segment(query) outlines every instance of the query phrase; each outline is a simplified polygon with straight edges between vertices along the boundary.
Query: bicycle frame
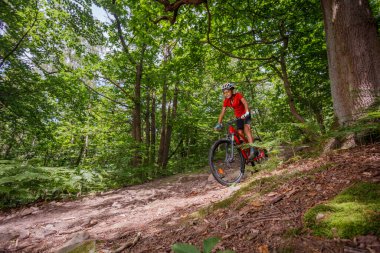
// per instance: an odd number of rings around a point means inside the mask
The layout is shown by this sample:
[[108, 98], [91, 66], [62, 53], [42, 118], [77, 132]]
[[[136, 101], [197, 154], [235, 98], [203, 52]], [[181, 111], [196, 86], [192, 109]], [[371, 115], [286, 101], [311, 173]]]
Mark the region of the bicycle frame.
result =
[[[231, 125], [238, 120], [235, 119], [227, 123], [228, 126], [227, 131], [227, 139], [231, 141], [231, 157], [233, 157], [234, 141], [236, 145], [240, 145], [244, 143], [248, 143], [248, 141], [244, 135], [239, 134], [239, 132]], [[248, 159], [250, 152], [250, 148], [244, 149], [237, 148], [241, 150], [246, 163], [250, 162], [248, 160]]]
[[[227, 122], [228, 127], [227, 130], [227, 139], [231, 141], [231, 156], [229, 157], [233, 157], [234, 148], [234, 144], [238, 145], [242, 145], [243, 144], [248, 143], [248, 141], [244, 134], [239, 134], [239, 132], [231, 125], [237, 121], [237, 119], [231, 121]], [[260, 149], [259, 150], [259, 154], [257, 157], [253, 158], [253, 161], [252, 161], [248, 159], [250, 154], [250, 148], [243, 148], [237, 147], [241, 152], [245, 160], [246, 165], [250, 162], [254, 162], [258, 161], [264, 157], [266, 156], [264, 151]]]

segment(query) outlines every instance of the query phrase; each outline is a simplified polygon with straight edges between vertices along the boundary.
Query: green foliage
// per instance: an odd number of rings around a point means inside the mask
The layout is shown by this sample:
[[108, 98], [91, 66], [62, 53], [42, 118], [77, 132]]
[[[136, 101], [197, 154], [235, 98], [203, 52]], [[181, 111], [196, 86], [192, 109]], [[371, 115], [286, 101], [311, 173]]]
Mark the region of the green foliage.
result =
[[8, 208], [23, 205], [37, 201], [59, 199], [71, 197], [75, 197], [80, 194], [92, 191], [98, 191], [107, 187], [105, 180], [108, 175], [103, 172], [92, 171], [84, 170], [79, 168], [75, 169], [64, 167], [38, 167], [13, 161], [8, 161], [2, 160], [0, 164], [0, 208]]
[[358, 143], [373, 143], [380, 140], [380, 108], [378, 104], [375, 104], [375, 106], [368, 109], [366, 113], [357, 120], [351, 124], [346, 126], [340, 127], [340, 128], [330, 132], [326, 135], [329, 137], [334, 137], [340, 140], [342, 140], [346, 137], [350, 135], [354, 135]]
[[[179, 243], [175, 243], [177, 244], [172, 245], [172, 250], [176, 253], [201, 253], [201, 251], [199, 250], [194, 246], [190, 244]], [[212, 238], [205, 239], [203, 242], [203, 253], [211, 253], [212, 250], [220, 240], [220, 238], [214, 237], [210, 237]], [[221, 251], [217, 251], [217, 253], [233, 253], [233, 251], [228, 250], [225, 250]]]
[[[324, 204], [318, 205], [312, 208], [305, 213], [304, 218], [305, 225], [312, 229], [314, 235], [332, 238], [338, 236], [341, 238], [352, 238], [359, 235], [373, 234], [377, 236], [380, 236], [380, 216], [378, 210], [380, 210], [380, 187], [378, 184], [370, 183], [358, 183], [339, 194], [332, 200]], [[320, 220], [316, 220], [317, 214], [322, 214], [325, 216]]]
[[299, 227], [297, 228], [292, 228], [288, 229], [284, 234], [285, 239], [286, 238], [290, 238], [295, 237], [301, 235], [304, 231], [302, 230], [304, 229]]

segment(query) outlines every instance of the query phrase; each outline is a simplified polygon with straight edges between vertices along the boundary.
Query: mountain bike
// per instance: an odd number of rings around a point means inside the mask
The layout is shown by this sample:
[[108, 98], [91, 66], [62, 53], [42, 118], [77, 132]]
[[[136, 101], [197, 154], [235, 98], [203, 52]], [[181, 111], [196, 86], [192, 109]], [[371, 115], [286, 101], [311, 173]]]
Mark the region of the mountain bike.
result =
[[[218, 140], [211, 146], [209, 153], [209, 163], [211, 172], [215, 179], [221, 184], [227, 186], [240, 182], [245, 172], [245, 165], [251, 163], [252, 167], [256, 163], [260, 163], [268, 159], [268, 153], [266, 149], [254, 147], [257, 153], [253, 159], [249, 160], [248, 158], [250, 154], [250, 147], [247, 140], [244, 135], [240, 135], [232, 125], [238, 120], [236, 119], [226, 123], [227, 132], [226, 137]], [[262, 140], [259, 138], [255, 138], [253, 142]]]

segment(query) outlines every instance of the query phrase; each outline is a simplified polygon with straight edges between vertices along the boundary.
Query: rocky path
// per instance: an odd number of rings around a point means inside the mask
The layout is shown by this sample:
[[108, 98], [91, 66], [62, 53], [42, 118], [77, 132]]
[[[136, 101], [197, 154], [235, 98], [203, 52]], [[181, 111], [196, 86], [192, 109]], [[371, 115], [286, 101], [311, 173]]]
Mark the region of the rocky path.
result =
[[225, 188], [216, 183], [205, 174], [198, 175], [177, 176], [167, 179], [159, 180], [142, 185], [129, 187], [122, 189], [85, 197], [75, 201], [67, 202], [54, 202], [41, 204], [24, 209], [0, 214], [0, 252], [54, 252], [60, 248], [64, 242], [80, 232], [86, 231], [90, 237], [99, 240], [111, 240], [129, 232], [138, 231], [149, 228], [155, 221], [169, 217], [171, 222], [175, 222], [184, 214], [195, 210], [203, 206], [227, 197], [239, 187]]

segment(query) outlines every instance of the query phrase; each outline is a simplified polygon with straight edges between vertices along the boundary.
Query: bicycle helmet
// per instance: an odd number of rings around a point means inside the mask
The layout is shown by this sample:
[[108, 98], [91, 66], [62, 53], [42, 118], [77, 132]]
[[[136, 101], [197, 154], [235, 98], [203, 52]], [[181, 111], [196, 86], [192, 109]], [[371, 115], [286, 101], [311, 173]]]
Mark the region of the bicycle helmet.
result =
[[223, 84], [222, 87], [222, 91], [226, 90], [230, 90], [234, 89], [234, 84], [232, 83], [228, 83], [230, 82]]

